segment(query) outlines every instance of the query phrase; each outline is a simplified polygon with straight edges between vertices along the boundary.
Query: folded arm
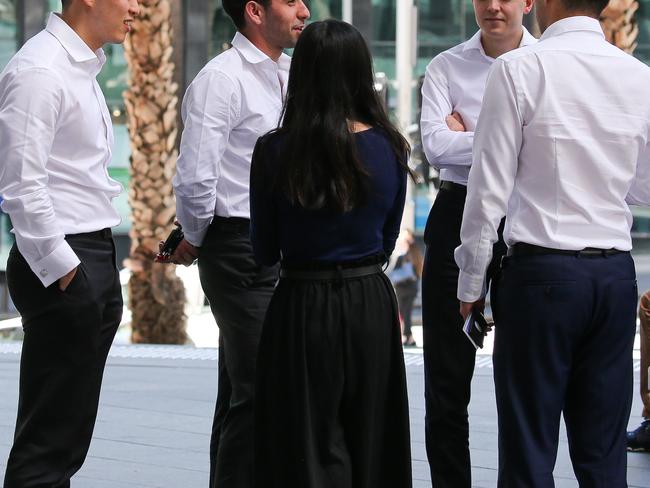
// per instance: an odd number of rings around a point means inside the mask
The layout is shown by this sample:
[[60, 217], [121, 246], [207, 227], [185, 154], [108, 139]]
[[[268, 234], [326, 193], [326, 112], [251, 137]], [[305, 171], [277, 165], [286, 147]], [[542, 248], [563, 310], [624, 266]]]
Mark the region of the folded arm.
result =
[[440, 67], [432, 64], [427, 69], [422, 89], [421, 137], [424, 150], [430, 164], [438, 169], [452, 168], [461, 166], [466, 167], [471, 164], [474, 133], [451, 129], [447, 120], [454, 111], [446, 78]]

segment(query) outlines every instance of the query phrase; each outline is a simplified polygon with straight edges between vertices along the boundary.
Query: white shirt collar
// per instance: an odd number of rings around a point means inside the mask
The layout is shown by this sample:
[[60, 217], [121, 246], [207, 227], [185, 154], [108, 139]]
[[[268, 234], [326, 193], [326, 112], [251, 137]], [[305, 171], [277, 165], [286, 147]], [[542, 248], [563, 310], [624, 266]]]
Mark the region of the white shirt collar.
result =
[[[485, 57], [486, 55], [481, 40], [481, 30], [479, 29], [469, 40], [464, 43], [463, 52], [471, 50], [479, 50]], [[537, 42], [537, 39], [534, 38], [525, 27], [522, 26], [523, 34], [519, 47], [523, 47]]]
[[46, 30], [56, 38], [76, 63], [84, 63], [90, 61], [95, 61], [99, 63], [98, 69], [102, 67], [106, 60], [105, 54], [101, 48], [94, 52], [90, 48], [68, 24], [56, 13], [50, 13], [46, 27]]
[[585, 31], [596, 33], [604, 38], [604, 34], [600, 22], [595, 18], [584, 16], [571, 16], [557, 21], [547, 28], [539, 40], [542, 40], [561, 35], [568, 32]]
[[249, 39], [239, 32], [236, 33], [231, 43], [234, 48], [251, 64], [256, 64], [267, 61], [270, 61], [277, 65], [280, 70], [289, 72], [290, 62], [291, 58], [283, 52], [276, 63], [252, 43]]

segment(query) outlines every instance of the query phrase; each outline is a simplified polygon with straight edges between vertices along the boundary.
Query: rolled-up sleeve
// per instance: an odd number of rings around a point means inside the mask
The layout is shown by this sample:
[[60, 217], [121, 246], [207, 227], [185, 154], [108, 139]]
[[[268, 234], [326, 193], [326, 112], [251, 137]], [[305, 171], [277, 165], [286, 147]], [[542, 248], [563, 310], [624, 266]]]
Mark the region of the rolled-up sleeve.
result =
[[57, 127], [57, 123], [63, 100], [62, 82], [57, 76], [43, 68], [28, 68], [6, 75], [0, 87], [0, 145], [3, 149], [4, 160], [0, 168], [0, 193], [3, 198], [2, 208], [11, 218], [17, 246], [25, 260], [44, 286], [48, 286], [75, 268], [81, 262], [66, 241], [56, 216], [48, 189], [47, 164]]
[[241, 95], [236, 84], [223, 72], [213, 70], [200, 73], [190, 86], [183, 100], [182, 115], [184, 126], [180, 146], [180, 153], [173, 182], [176, 199], [177, 218], [183, 227], [185, 237], [193, 246], [200, 246], [214, 215], [217, 184], [220, 177], [222, 158], [228, 143], [230, 132], [236, 124], [240, 111]]
[[465, 302], [473, 302], [485, 295], [485, 277], [487, 268], [491, 260], [493, 244], [498, 238], [497, 230], [501, 220], [506, 213], [508, 202], [513, 191], [522, 141], [522, 129], [523, 121], [514, 85], [506, 63], [501, 60], [497, 60], [490, 71], [481, 112], [477, 124], [474, 148], [474, 157], [469, 176], [467, 198], [465, 204], [461, 229], [461, 244], [455, 251], [455, 258], [460, 270], [458, 289], [458, 298]]
[[430, 164], [438, 169], [462, 166], [467, 167], [471, 165], [474, 133], [453, 131], [447, 126], [446, 119], [453, 111], [453, 107], [449, 93], [447, 79], [444, 73], [444, 63], [437, 58], [429, 64], [426, 70], [422, 91], [421, 132], [421, 137], [424, 151]]

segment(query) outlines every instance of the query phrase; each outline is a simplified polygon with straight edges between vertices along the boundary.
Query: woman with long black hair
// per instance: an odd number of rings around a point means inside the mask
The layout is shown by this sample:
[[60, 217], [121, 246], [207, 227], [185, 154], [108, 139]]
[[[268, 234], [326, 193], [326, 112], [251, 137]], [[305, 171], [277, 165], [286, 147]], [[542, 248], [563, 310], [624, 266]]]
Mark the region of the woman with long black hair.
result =
[[408, 407], [398, 311], [393, 288], [381, 268], [395, 246], [404, 206], [409, 145], [389, 121], [375, 91], [370, 53], [359, 31], [344, 22], [329, 20], [310, 24], [301, 35], [294, 51], [281, 127], [258, 141], [253, 157], [251, 173], [251, 236], [256, 258], [266, 266], [281, 261], [280, 279], [267, 313], [259, 349], [255, 423], [255, 482], [257, 488], [410, 488], [411, 477]]

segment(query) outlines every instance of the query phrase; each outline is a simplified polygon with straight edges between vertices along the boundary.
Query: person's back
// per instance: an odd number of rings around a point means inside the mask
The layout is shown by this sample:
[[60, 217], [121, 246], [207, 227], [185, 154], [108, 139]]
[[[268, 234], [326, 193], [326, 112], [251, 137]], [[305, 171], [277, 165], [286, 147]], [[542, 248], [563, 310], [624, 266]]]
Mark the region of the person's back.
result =
[[462, 243], [454, 254], [461, 270], [458, 291], [463, 316], [483, 307], [481, 286], [489, 258], [488, 244], [496, 238], [496, 222], [507, 213], [504, 236], [509, 248], [503, 261], [496, 307], [499, 316], [494, 348], [494, 376], [499, 419], [499, 487], [541, 488], [553, 485], [553, 469], [557, 458], [559, 419], [564, 417], [574, 471], [580, 486], [627, 487], [625, 443], [632, 396], [632, 347], [634, 342], [637, 289], [630, 234], [632, 220], [628, 204], [650, 204], [650, 99], [647, 95], [650, 69], [607, 43], [597, 18], [608, 0], [544, 0], [537, 4], [537, 18], [544, 33], [538, 44], [504, 56], [497, 61], [487, 81], [484, 108], [477, 125], [475, 153], [461, 234]]
[[[359, 156], [369, 176], [366, 200], [364, 204], [344, 213], [319, 209], [308, 210], [289, 201], [282, 191], [270, 191], [264, 196], [266, 204], [257, 206], [262, 211], [255, 225], [274, 226], [277, 233], [277, 246], [270, 247], [259, 241], [256, 250], [259, 259], [268, 264], [277, 263], [281, 254], [283, 263], [332, 262], [351, 261], [374, 255], [387, 256], [392, 252], [399, 232], [406, 177], [385, 134], [379, 128], [368, 128], [353, 135]], [[278, 171], [283, 134], [267, 136], [268, 151], [263, 167], [252, 173], [261, 188], [265, 182], [271, 182]], [[253, 227], [252, 240], [256, 242], [257, 228]]]
[[[629, 229], [633, 218], [625, 202], [636, 172], [637, 163], [647, 147], [650, 124], [650, 97], [635, 96], [645, 92], [650, 84], [650, 68], [607, 42], [601, 32], [594, 30], [576, 30], [576, 24], [594, 27], [595, 21], [584, 16], [557, 22], [546, 31], [540, 43], [500, 57], [513, 81], [521, 91], [518, 95], [525, 143], [519, 155], [518, 182], [510, 202], [506, 233], [511, 242], [523, 241], [542, 246], [581, 250], [585, 234], [590, 236], [589, 245], [594, 247], [627, 249], [631, 247]], [[530, 228], [546, 228], [547, 235], [529, 232]], [[570, 22], [573, 30], [563, 33], [564, 25]], [[572, 82], [566, 84], [566, 72], [570, 69]], [[634, 189], [629, 200], [634, 203]], [[542, 207], [548, 212], [538, 212]]]
[[260, 488], [335, 486], [339, 488], [410, 488], [411, 478], [408, 410], [404, 368], [395, 295], [382, 266], [393, 249], [399, 230], [405, 198], [408, 144], [390, 122], [374, 90], [371, 57], [362, 35], [347, 23], [331, 20], [313, 23], [304, 30], [294, 52], [281, 128], [258, 140], [251, 165], [251, 239], [257, 261], [270, 265], [281, 261], [280, 277], [266, 315], [260, 341], [255, 399], [255, 487]]

